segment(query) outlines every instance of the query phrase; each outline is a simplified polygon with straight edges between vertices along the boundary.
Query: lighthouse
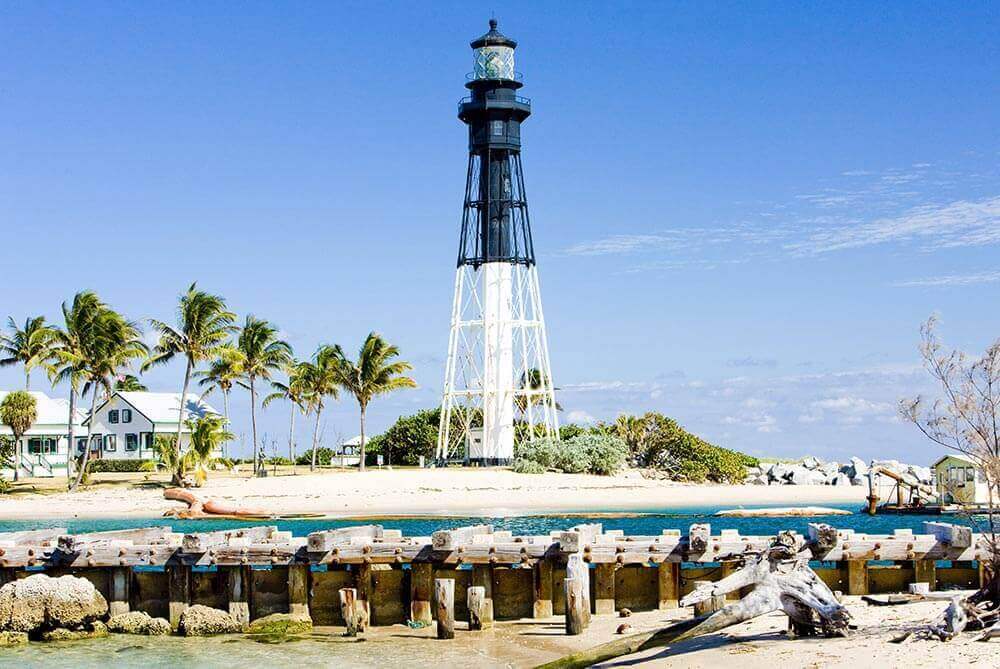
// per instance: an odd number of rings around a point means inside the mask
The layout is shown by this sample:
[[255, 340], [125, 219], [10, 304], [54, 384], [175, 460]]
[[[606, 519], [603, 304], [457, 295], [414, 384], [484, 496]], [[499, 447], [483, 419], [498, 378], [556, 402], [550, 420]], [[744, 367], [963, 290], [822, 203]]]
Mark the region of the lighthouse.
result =
[[496, 20], [489, 21], [489, 31], [471, 42], [475, 64], [466, 84], [469, 94], [458, 102], [458, 118], [468, 126], [468, 164], [437, 450], [438, 462], [460, 459], [472, 464], [490, 465], [507, 464], [513, 460], [515, 441], [558, 436], [558, 419], [521, 159], [521, 125], [531, 114], [531, 100], [519, 95], [523, 78], [515, 69], [516, 42], [499, 32]]

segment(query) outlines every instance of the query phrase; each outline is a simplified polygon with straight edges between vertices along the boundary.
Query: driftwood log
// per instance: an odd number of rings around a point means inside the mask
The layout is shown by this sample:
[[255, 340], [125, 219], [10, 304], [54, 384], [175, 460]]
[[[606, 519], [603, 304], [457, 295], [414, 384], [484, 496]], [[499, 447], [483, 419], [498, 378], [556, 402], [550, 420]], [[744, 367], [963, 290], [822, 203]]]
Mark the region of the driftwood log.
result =
[[753, 585], [753, 590], [739, 601], [728, 605], [710, 615], [678, 623], [658, 630], [631, 635], [560, 659], [541, 666], [547, 668], [586, 667], [618, 657], [708, 634], [774, 611], [786, 612], [796, 635], [823, 633], [829, 635], [846, 635], [850, 616], [831, 591], [807, 565], [812, 553], [804, 549], [792, 533], [781, 533], [765, 551], [730, 557], [742, 559], [742, 566], [735, 572], [716, 582], [701, 585], [681, 600], [681, 606], [689, 606]]
[[164, 516], [171, 516], [183, 519], [194, 519], [212, 517], [247, 518], [268, 518], [274, 515], [266, 510], [247, 508], [229, 505], [215, 500], [202, 500], [188, 490], [181, 488], [166, 488], [164, 492], [164, 498], [173, 501], [179, 501], [188, 505], [188, 509], [172, 509], [166, 512]]

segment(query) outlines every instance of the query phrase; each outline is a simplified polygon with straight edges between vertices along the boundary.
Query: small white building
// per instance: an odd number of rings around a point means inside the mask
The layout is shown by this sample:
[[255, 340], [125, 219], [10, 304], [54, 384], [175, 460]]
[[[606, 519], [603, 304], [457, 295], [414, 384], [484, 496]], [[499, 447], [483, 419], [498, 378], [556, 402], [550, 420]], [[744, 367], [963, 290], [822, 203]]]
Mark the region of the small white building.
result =
[[942, 503], [948, 505], [956, 504], [973, 505], [989, 504], [989, 487], [984, 473], [978, 466], [975, 460], [961, 453], [948, 453], [937, 460], [932, 464], [937, 492]]
[[[132, 392], [118, 391], [96, 408], [91, 444], [91, 459], [131, 460], [155, 459], [154, 435], [176, 435], [180, 411], [180, 393]], [[184, 422], [218, 413], [197, 394], [189, 393], [185, 399]], [[181, 425], [181, 452], [188, 448], [190, 431], [187, 425]], [[86, 443], [86, 432], [76, 439], [76, 454], [82, 453]], [[89, 421], [84, 421], [85, 430]]]
[[[69, 404], [68, 399], [50, 397], [44, 393], [32, 390], [30, 394], [36, 399], [37, 420], [21, 439], [22, 455], [19, 465], [19, 475], [29, 477], [44, 477], [65, 476], [67, 467]], [[85, 434], [83, 423], [86, 413], [77, 407], [74, 421], [76, 434]], [[7, 425], [0, 425], [0, 435], [10, 438], [13, 434]], [[7, 479], [12, 478], [13, 469], [2, 469], [0, 473]], [[5, 398], [11, 391], [0, 391], [0, 402]]]
[[338, 465], [342, 467], [355, 466], [360, 463], [361, 442], [361, 436], [358, 435], [336, 446], [333, 450], [333, 456], [331, 464]]

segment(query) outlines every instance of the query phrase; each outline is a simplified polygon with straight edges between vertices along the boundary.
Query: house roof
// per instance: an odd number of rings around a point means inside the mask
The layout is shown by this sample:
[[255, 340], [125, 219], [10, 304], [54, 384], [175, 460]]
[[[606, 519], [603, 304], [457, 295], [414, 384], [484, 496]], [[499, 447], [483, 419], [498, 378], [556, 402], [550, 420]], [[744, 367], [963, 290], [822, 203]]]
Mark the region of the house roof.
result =
[[341, 446], [361, 446], [361, 437], [362, 436], [358, 435], [354, 437], [343, 442]]
[[[66, 426], [69, 412], [69, 403], [67, 399], [59, 398], [52, 398], [41, 392], [30, 390], [30, 394], [35, 398], [37, 407], [37, 416], [34, 426], [51, 425]], [[85, 417], [85, 412], [77, 408], [75, 424], [80, 425]], [[0, 390], [0, 402], [13, 391]], [[8, 432], [5, 426], [0, 426], [0, 430]]]
[[[117, 396], [130, 405], [153, 423], [170, 423], [176, 425], [180, 411], [180, 393], [163, 393], [139, 391], [117, 391], [113, 396]], [[185, 419], [200, 418], [210, 414], [219, 414], [216, 410], [204, 401], [198, 394], [188, 393], [185, 402]], [[103, 408], [105, 401], [98, 409]]]
[[951, 458], [963, 461], [973, 465], [979, 464], [973, 459], [966, 455], [959, 453], [949, 453], [938, 458], [931, 466], [935, 467], [946, 459]]

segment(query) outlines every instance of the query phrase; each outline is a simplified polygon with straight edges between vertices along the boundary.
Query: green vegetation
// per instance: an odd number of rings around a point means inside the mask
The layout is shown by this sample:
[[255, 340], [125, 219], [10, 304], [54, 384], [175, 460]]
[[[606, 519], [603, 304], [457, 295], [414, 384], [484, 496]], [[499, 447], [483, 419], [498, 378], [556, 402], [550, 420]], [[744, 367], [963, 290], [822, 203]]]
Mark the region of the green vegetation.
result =
[[14, 447], [14, 474], [13, 479], [17, 481], [19, 476], [21, 453], [21, 438], [31, 427], [37, 419], [37, 403], [33, 395], [25, 391], [15, 391], [6, 395], [0, 405], [0, 422], [9, 427], [13, 435]]
[[102, 459], [91, 461], [88, 466], [89, 473], [102, 473], [115, 472], [124, 473], [147, 472], [155, 470], [155, 461], [151, 459], [119, 460], [107, 460]]
[[386, 464], [407, 465], [418, 465], [420, 456], [424, 456], [427, 461], [434, 457], [438, 436], [441, 411], [437, 409], [423, 410], [414, 415], [401, 417], [383, 433], [371, 439], [368, 445], [368, 454], [383, 454], [386, 459]]
[[18, 364], [23, 364], [25, 377], [25, 390], [30, 390], [30, 376], [32, 369], [38, 366], [45, 366], [53, 357], [53, 341], [55, 334], [53, 329], [45, 324], [45, 319], [42, 315], [34, 318], [27, 318], [23, 329], [19, 328], [13, 318], [9, 318], [8, 323], [10, 330], [10, 334], [0, 334], [0, 366], [8, 366]]
[[624, 441], [615, 435], [596, 432], [578, 434], [566, 440], [558, 441], [554, 439], [538, 439], [515, 444], [515, 471], [526, 473], [537, 473], [548, 470], [555, 470], [567, 473], [589, 473], [601, 475], [614, 475], [625, 465], [628, 455], [628, 449]]
[[288, 343], [278, 338], [278, 328], [267, 321], [248, 315], [240, 333], [233, 355], [242, 371], [250, 396], [252, 444], [254, 459], [254, 472], [258, 471], [262, 463], [262, 454], [263, 446], [258, 440], [256, 418], [257, 405], [256, 384], [257, 379], [270, 380], [273, 373], [288, 366], [292, 359], [292, 350]]

